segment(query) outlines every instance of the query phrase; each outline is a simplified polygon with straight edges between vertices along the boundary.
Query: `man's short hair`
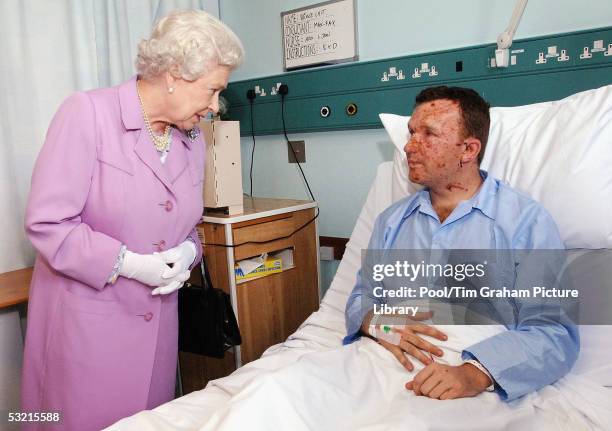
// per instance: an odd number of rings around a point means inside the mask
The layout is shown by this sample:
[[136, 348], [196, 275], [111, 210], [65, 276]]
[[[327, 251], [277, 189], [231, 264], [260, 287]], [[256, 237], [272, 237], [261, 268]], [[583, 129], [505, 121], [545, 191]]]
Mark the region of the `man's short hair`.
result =
[[461, 110], [464, 131], [467, 137], [474, 137], [480, 140], [481, 144], [481, 150], [478, 156], [478, 164], [480, 165], [483, 157], [488, 139], [490, 123], [489, 104], [473, 89], [458, 87], [437, 86], [428, 88], [423, 90], [416, 96], [415, 107], [427, 102], [445, 99], [458, 102]]

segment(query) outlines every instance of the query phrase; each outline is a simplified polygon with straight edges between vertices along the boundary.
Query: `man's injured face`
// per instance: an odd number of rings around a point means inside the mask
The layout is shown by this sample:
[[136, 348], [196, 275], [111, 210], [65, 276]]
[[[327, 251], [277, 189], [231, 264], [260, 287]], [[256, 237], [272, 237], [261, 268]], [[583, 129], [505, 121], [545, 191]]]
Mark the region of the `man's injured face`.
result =
[[416, 107], [408, 124], [410, 138], [404, 148], [408, 161], [409, 177], [412, 182], [431, 187], [444, 187], [452, 182], [460, 168], [461, 157], [466, 149], [464, 128], [462, 122], [461, 110], [458, 102], [445, 99], [424, 102]]

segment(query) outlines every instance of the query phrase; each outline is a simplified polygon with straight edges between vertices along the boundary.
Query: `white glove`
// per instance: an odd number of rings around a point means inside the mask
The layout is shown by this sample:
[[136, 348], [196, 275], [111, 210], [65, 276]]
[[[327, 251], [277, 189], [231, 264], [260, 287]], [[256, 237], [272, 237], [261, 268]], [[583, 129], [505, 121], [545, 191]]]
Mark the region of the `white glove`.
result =
[[153, 254], [160, 257], [166, 265], [172, 264], [172, 268], [165, 271], [162, 277], [170, 282], [167, 285], [161, 286], [153, 290], [151, 295], [164, 294], [169, 294], [181, 288], [190, 275], [189, 267], [195, 259], [197, 252], [195, 244], [191, 240], [186, 240], [178, 246], [163, 252]]
[[119, 275], [128, 278], [136, 280], [148, 286], [156, 287], [169, 284], [171, 282], [163, 276], [165, 272], [171, 270], [162, 257], [154, 254], [139, 254], [126, 250], [121, 266], [119, 270]]

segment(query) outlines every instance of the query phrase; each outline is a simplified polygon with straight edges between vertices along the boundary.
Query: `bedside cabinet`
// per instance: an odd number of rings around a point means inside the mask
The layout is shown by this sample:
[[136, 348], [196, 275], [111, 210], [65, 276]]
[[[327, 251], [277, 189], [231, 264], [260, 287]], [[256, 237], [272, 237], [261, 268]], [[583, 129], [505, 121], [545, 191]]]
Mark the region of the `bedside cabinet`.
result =
[[[228, 351], [222, 360], [180, 352], [183, 392], [187, 393], [204, 387], [208, 381], [228, 375], [238, 367], [259, 358], [268, 347], [284, 341], [319, 306], [319, 275], [318, 236], [316, 220], [308, 223], [315, 216], [316, 202], [286, 199], [256, 198], [244, 197], [244, 213], [237, 215], [205, 214], [198, 229], [203, 246], [204, 254], [214, 287], [220, 288], [229, 293], [242, 337], [242, 345]], [[282, 272], [266, 275], [251, 279], [236, 281], [234, 264], [241, 260], [258, 256], [264, 253], [272, 254], [284, 250], [293, 257], [293, 262], [283, 261]]]

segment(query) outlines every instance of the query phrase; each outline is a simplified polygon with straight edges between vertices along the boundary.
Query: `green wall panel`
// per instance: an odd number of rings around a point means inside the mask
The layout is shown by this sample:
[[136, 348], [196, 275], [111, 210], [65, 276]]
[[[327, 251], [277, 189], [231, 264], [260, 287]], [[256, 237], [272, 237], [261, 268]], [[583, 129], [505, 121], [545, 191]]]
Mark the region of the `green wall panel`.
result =
[[[241, 121], [241, 135], [251, 135], [250, 105], [245, 93], [257, 86], [265, 90], [266, 96], [257, 96], [253, 105], [254, 130], [257, 135], [282, 133], [281, 108], [281, 96], [270, 94], [278, 82], [288, 85], [289, 93], [285, 99], [285, 119], [288, 132], [310, 132], [382, 127], [377, 115], [381, 112], [410, 114], [415, 95], [424, 88], [434, 85], [454, 85], [471, 87], [477, 90], [494, 106], [513, 106], [559, 99], [574, 93], [612, 83], [612, 27], [514, 41], [511, 51], [516, 55], [516, 64], [506, 68], [490, 67], [496, 46], [493, 44], [365, 62], [311, 69], [272, 76], [233, 82], [223, 94], [230, 103], [229, 117]], [[549, 47], [555, 46], [558, 54], [564, 49], [569, 57], [568, 61], [558, 61], [559, 56], [546, 58], [546, 63], [536, 63], [541, 52], [545, 57]], [[415, 68], [421, 68], [422, 62], [435, 67], [438, 73], [435, 77], [424, 72], [419, 78], [412, 78]], [[380, 79], [393, 67], [404, 72], [405, 79], [401, 80], [391, 76], [387, 82]], [[346, 115], [345, 108], [348, 103], [354, 103], [359, 107], [355, 116]], [[320, 116], [320, 108], [325, 105], [331, 107], [331, 115], [325, 119]], [[584, 47], [589, 47], [592, 57], [581, 59]], [[592, 52], [596, 41], [601, 41], [604, 50]], [[457, 62], [462, 62], [462, 71], [457, 71]]]

